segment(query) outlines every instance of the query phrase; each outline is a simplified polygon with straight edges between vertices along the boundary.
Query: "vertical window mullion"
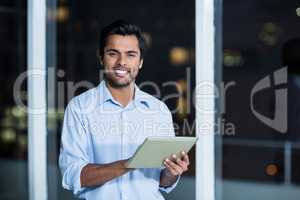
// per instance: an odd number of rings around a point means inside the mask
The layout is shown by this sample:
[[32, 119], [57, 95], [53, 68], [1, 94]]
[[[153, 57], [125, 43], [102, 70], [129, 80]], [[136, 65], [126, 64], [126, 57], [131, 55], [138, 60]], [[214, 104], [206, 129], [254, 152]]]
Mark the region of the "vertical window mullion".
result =
[[215, 200], [215, 176], [214, 172], [215, 168], [214, 161], [214, 143], [215, 113], [215, 100], [214, 95], [215, 91], [214, 80], [214, 9], [214, 1], [210, 0], [196, 0], [196, 86], [195, 90], [196, 110], [196, 134], [199, 138], [196, 148], [196, 200]]
[[29, 200], [47, 200], [47, 181], [46, 148], [46, 134], [47, 136], [46, 122], [46, 49], [46, 0], [28, 0], [27, 25], [28, 28], [27, 33], [28, 50], [27, 59], [27, 69], [28, 105], [27, 109], [28, 117], [28, 142], [29, 186]]

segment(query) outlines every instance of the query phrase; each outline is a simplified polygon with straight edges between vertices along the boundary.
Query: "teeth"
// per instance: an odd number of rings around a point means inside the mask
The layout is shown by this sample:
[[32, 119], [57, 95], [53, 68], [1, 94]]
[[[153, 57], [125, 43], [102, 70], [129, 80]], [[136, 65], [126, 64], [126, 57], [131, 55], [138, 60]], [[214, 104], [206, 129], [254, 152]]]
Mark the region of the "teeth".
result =
[[127, 71], [121, 70], [116, 70], [114, 71], [118, 74], [122, 74], [122, 75], [127, 73]]

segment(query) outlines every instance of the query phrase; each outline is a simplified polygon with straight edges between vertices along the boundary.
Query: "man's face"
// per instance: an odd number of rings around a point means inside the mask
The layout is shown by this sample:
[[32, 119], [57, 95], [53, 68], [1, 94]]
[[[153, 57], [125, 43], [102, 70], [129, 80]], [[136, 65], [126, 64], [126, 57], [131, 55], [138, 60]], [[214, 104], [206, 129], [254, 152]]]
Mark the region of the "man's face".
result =
[[133, 35], [126, 35], [126, 36], [114, 34], [108, 37], [104, 49], [103, 57], [101, 61], [104, 66], [104, 72], [105, 78], [112, 87], [125, 87], [131, 84], [135, 79], [142, 64], [143, 60], [140, 59], [140, 52], [138, 39]]

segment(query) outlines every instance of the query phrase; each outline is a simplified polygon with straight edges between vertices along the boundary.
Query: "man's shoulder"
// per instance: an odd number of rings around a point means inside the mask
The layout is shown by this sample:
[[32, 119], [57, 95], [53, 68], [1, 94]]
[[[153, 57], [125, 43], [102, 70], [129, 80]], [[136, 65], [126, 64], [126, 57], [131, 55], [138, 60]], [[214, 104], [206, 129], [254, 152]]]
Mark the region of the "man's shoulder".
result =
[[96, 106], [97, 103], [99, 99], [99, 95], [97, 89], [99, 87], [94, 87], [72, 98], [68, 104], [68, 106], [73, 108], [74, 109], [80, 109], [80, 110], [89, 108], [92, 106]]
[[148, 103], [150, 108], [155, 109], [160, 109], [164, 110], [168, 112], [169, 110], [168, 106], [161, 100], [155, 96], [152, 95], [144, 91], [140, 90], [140, 96], [142, 96], [142, 98], [140, 99], [146, 100], [144, 101]]

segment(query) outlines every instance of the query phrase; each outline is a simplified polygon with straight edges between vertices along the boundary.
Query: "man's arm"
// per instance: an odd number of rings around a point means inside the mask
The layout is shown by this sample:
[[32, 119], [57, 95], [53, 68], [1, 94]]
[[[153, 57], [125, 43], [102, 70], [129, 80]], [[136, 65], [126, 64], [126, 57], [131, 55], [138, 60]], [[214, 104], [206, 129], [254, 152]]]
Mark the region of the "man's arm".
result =
[[84, 187], [89, 187], [98, 186], [103, 184], [109, 181], [126, 173], [133, 169], [126, 168], [128, 160], [129, 159], [125, 160], [122, 160], [114, 162], [107, 164], [89, 164], [84, 167], [83, 168], [81, 172], [80, 177], [81, 186]]
[[168, 187], [175, 183], [178, 177], [179, 176], [184, 172], [188, 170], [189, 163], [189, 159], [188, 155], [184, 152], [182, 152], [182, 158], [176, 158], [176, 155], [173, 155], [173, 160], [166, 158], [163, 164], [167, 167], [163, 170], [162, 171], [160, 177], [160, 187]]

